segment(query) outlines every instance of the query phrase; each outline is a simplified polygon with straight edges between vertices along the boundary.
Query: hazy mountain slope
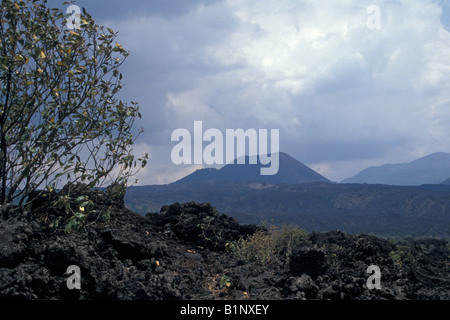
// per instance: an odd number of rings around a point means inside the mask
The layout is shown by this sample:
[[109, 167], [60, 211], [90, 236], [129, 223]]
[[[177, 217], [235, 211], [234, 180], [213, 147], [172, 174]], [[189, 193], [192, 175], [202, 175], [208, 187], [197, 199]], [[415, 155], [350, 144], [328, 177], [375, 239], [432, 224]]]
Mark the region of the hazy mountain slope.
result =
[[337, 229], [353, 233], [371, 232], [383, 235], [404, 235], [409, 234], [433, 236], [450, 236], [450, 187], [441, 185], [415, 187], [411, 186], [400, 186], [320, 183], [302, 184], [283, 184], [275, 185], [254, 183], [250, 184], [219, 182], [209, 182], [174, 185], [131, 187], [127, 192], [125, 200], [128, 207], [138, 213], [157, 212], [162, 205], [187, 201], [210, 202], [221, 211], [239, 219], [243, 223], [260, 223], [264, 220], [278, 224], [295, 224], [307, 230], [329, 231]]
[[364, 183], [377, 184], [400, 185], [411, 185], [434, 184], [438, 184], [450, 176], [450, 153], [439, 152], [423, 157], [408, 163], [394, 164], [387, 164], [380, 166], [367, 168], [356, 175], [350, 178], [343, 180], [342, 183]]

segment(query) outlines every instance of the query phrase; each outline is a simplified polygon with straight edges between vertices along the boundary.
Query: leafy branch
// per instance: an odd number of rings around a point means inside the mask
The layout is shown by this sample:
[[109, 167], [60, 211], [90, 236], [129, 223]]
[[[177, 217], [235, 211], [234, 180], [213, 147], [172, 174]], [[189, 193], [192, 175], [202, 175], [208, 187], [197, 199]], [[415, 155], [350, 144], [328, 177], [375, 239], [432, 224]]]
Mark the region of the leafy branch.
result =
[[130, 54], [116, 40], [117, 32], [96, 24], [91, 16], [84, 9], [81, 18], [80, 30], [70, 30], [66, 28], [67, 14], [57, 8], [47, 8], [45, 0], [5, 0], [1, 2], [0, 25], [0, 203], [5, 204], [17, 199], [20, 205], [24, 204], [30, 192], [39, 189], [56, 189], [65, 181], [86, 183], [90, 188], [117, 183], [124, 185], [137, 172], [132, 169], [146, 166], [148, 154], [136, 159], [132, 152], [132, 147], [137, 136], [133, 130], [134, 121], [141, 117], [138, 104], [132, 101], [131, 106], [115, 97], [122, 87], [122, 75], [118, 69]]

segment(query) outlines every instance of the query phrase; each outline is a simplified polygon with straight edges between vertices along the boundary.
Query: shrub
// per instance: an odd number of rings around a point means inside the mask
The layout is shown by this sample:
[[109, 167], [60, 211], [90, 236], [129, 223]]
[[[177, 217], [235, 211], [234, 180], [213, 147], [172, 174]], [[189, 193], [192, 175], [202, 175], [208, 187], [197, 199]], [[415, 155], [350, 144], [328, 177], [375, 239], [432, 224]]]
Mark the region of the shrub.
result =
[[245, 238], [242, 238], [235, 242], [227, 245], [228, 250], [235, 258], [248, 263], [253, 263], [264, 270], [271, 268], [276, 264], [280, 262], [285, 265], [289, 265], [292, 255], [302, 247], [310, 243], [309, 234], [305, 231], [296, 226], [284, 226], [280, 228], [272, 226], [267, 230], [261, 230]]
[[282, 257], [285, 263], [289, 265], [293, 253], [297, 251], [302, 247], [310, 243], [309, 234], [305, 231], [297, 226], [282, 226], [281, 230], [277, 230], [274, 234], [276, 246], [276, 250]]
[[251, 235], [246, 238], [242, 238], [235, 242], [231, 243], [227, 246], [230, 251], [234, 257], [240, 260], [247, 262], [254, 263], [258, 266], [265, 268], [271, 266], [275, 259], [276, 252], [275, 249], [275, 242], [273, 236], [273, 234], [267, 231], [258, 231], [252, 235]]
[[144, 166], [148, 155], [136, 159], [132, 153], [132, 146], [135, 140], [132, 128], [135, 121], [140, 115], [138, 105], [132, 101], [130, 106], [115, 97], [121, 86], [122, 75], [119, 70], [129, 53], [115, 40], [117, 33], [110, 29], [97, 25], [89, 14], [83, 9], [79, 29], [70, 30], [67, 25], [68, 14], [57, 8], [47, 8], [45, 0], [2, 0], [0, 18], [0, 204], [7, 204], [15, 200], [22, 206], [29, 201], [27, 196], [34, 190], [53, 191], [66, 181], [86, 183], [90, 188], [117, 183], [125, 186], [139, 162]]

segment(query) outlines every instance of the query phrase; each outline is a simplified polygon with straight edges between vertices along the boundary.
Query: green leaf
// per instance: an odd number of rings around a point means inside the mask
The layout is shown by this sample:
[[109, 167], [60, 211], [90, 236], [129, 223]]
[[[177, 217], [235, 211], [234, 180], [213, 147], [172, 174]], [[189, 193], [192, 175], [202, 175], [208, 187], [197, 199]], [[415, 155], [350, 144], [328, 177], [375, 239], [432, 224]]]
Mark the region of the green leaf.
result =
[[66, 225], [64, 231], [65, 229], [65, 232], [69, 234], [71, 233], [73, 228], [79, 224], [74, 220], [70, 220]]

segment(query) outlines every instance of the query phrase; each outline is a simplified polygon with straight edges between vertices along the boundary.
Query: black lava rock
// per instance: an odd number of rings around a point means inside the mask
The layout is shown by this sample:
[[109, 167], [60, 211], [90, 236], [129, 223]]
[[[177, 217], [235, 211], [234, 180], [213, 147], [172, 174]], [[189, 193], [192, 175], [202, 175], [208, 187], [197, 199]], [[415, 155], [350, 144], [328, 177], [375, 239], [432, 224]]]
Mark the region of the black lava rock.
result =
[[[47, 299], [90, 300], [94, 299], [121, 300], [202, 299], [450, 299], [449, 247], [447, 241], [438, 239], [408, 240], [395, 244], [385, 239], [364, 235], [352, 235], [337, 231], [322, 233], [313, 232], [301, 246], [297, 246], [287, 259], [286, 252], [274, 253], [270, 266], [258, 266], [233, 255], [228, 249], [231, 244], [266, 229], [252, 225], [240, 225], [236, 219], [220, 213], [209, 203], [188, 203], [165, 206], [157, 213], [141, 216], [127, 210], [120, 196], [111, 196], [100, 190], [90, 190], [81, 185], [69, 185], [60, 191], [73, 197], [86, 196], [94, 203], [94, 212], [83, 229], [66, 234], [63, 228], [52, 228], [41, 218], [50, 212], [55, 216], [67, 214], [47, 200], [55, 195], [38, 195], [34, 207], [26, 209], [10, 206], [0, 207], [0, 299], [18, 298], [32, 300]], [[381, 289], [369, 289], [367, 267], [373, 264], [379, 266], [381, 273]], [[68, 283], [73, 275], [67, 272], [70, 266], [78, 266], [80, 289], [71, 289]]]

